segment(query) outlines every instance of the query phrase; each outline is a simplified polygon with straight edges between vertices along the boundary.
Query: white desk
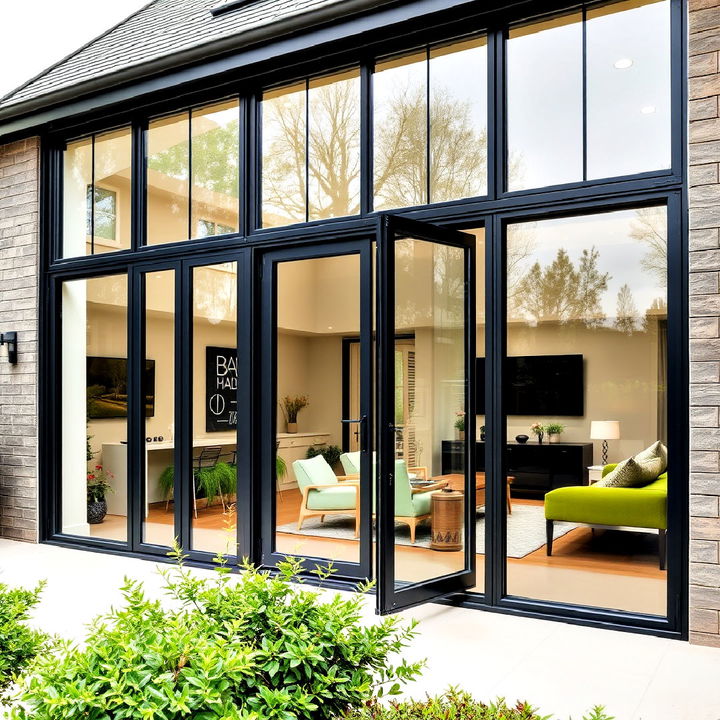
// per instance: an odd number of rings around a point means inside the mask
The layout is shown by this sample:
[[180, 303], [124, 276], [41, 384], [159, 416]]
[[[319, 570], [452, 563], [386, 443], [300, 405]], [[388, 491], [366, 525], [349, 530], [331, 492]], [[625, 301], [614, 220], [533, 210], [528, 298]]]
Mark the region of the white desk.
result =
[[[127, 479], [128, 475], [127, 462], [127, 443], [102, 443], [102, 464], [113, 476], [111, 484], [115, 492], [107, 494], [108, 514], [127, 515]], [[174, 463], [174, 442], [170, 441], [146, 443], [145, 466], [145, 475], [147, 482], [147, 491], [146, 504], [163, 501], [164, 495], [158, 484], [158, 478], [165, 468]], [[215, 437], [193, 439], [193, 449], [216, 445], [222, 446], [224, 453], [229, 454], [236, 446], [236, 435], [223, 433]]]

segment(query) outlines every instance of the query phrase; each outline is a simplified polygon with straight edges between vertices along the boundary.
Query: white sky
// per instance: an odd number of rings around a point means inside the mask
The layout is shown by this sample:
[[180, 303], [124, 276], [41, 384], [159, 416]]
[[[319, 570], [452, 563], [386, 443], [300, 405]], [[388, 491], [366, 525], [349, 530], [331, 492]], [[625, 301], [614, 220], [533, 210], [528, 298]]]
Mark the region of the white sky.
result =
[[149, 0], [114, 0], [102, 3], [97, 0], [30, 0], [26, 2], [14, 2], [10, 0], [0, 0], [0, 29], [2, 37], [0, 44], [0, 96], [4, 95], [64, 57], [149, 2]]

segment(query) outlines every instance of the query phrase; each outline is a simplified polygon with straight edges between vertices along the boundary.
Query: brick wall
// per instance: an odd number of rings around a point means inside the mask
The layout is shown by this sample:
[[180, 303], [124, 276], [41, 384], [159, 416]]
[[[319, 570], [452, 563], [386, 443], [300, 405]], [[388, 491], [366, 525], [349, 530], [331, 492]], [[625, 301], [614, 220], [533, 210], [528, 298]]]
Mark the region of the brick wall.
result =
[[690, 638], [692, 642], [720, 647], [720, 524], [719, 513], [720, 491], [720, 230], [720, 116], [719, 112], [720, 80], [720, 0], [690, 0], [689, 4], [690, 190], [690, 315], [691, 376], [690, 577]]
[[36, 542], [38, 524], [37, 505], [37, 378], [39, 199], [39, 143], [37, 138], [0, 146], [0, 332], [17, 331], [19, 355], [17, 366], [8, 364], [5, 346], [0, 349], [0, 536]]

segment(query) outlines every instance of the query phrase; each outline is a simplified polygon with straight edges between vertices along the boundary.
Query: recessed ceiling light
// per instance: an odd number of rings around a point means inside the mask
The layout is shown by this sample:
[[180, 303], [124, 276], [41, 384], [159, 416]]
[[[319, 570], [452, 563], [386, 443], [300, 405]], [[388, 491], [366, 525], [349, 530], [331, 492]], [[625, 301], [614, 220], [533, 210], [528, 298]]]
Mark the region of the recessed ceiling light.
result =
[[646, 105], [648, 106], [643, 106], [641, 109], [641, 113], [646, 115], [655, 113], [657, 108], [653, 105]]
[[633, 64], [632, 59], [628, 58], [621, 58], [615, 61], [614, 66], [617, 69], [626, 69], [630, 68]]

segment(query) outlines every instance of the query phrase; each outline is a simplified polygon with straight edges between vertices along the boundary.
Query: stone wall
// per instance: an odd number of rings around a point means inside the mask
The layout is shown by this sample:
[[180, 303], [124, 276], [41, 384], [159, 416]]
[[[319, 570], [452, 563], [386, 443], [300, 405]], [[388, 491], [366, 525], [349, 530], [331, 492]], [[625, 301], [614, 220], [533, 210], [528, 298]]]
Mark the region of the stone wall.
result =
[[690, 638], [692, 642], [720, 647], [720, 525], [719, 512], [720, 490], [720, 284], [720, 178], [718, 174], [720, 159], [720, 116], [719, 112], [720, 80], [720, 0], [689, 0], [689, 35], [690, 202], [690, 316], [691, 377], [690, 572]]
[[36, 542], [38, 534], [37, 444], [37, 379], [39, 208], [39, 141], [34, 138], [0, 146], [0, 332], [17, 331], [19, 356], [17, 365], [9, 365], [7, 358], [7, 346], [0, 348], [0, 536]]

